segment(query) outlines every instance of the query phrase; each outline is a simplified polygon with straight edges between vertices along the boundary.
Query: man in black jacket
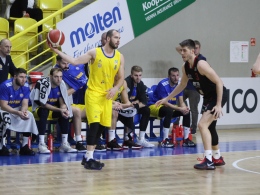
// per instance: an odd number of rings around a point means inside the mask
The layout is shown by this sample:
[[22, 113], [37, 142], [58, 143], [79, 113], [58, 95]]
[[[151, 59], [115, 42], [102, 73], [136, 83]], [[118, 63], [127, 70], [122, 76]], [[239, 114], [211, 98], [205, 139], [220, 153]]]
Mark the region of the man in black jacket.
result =
[[[140, 145], [144, 147], [155, 147], [153, 146], [155, 145], [150, 143], [145, 140], [145, 134], [146, 130], [149, 120], [150, 114], [150, 110], [147, 106], [146, 92], [146, 87], [142, 81], [141, 80], [143, 71], [141, 67], [137, 66], [133, 66], [131, 70], [131, 75], [126, 78], [125, 78], [127, 85], [127, 90], [130, 103], [131, 102], [134, 104], [136, 109], [137, 109], [137, 113], [142, 115], [141, 118], [139, 126], [140, 127], [140, 131], [139, 138], [135, 144]], [[123, 144], [124, 149], [127, 146], [131, 148], [131, 144], [129, 144], [129, 142], [131, 143], [131, 138], [130, 134], [131, 132], [134, 128], [134, 123], [132, 117], [125, 117], [121, 115], [120, 114], [118, 118], [127, 128], [128, 126], [128, 132], [126, 132], [125, 139], [125, 140]]]
[[1, 74], [0, 80], [0, 84], [6, 80], [8, 79], [8, 75], [9, 73], [13, 76], [14, 76], [14, 72], [16, 69], [15, 65], [13, 63], [10, 54], [9, 56], [11, 49], [12, 46], [10, 40], [6, 39], [2, 39], [0, 42], [0, 76]]

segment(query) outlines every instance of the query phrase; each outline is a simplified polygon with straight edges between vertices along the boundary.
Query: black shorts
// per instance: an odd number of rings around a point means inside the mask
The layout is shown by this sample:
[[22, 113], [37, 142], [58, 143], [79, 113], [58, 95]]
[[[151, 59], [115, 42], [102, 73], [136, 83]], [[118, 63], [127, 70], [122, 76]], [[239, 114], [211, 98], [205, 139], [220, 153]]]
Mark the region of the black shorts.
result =
[[[203, 99], [202, 111], [201, 111], [202, 113], [213, 109], [213, 107], [215, 107], [217, 103], [217, 95], [213, 95], [215, 96], [205, 99]], [[228, 98], [226, 90], [223, 90], [223, 93], [221, 105], [222, 109], [223, 107], [226, 103], [227, 102], [227, 98]], [[211, 112], [211, 114], [214, 114], [214, 112]]]

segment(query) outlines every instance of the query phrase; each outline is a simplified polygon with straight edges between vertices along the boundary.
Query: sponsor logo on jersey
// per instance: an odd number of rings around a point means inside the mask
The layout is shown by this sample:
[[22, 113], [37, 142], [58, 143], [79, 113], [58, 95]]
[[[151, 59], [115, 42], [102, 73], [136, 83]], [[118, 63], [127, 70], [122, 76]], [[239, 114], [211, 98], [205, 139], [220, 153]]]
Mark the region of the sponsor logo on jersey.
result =
[[20, 97], [23, 97], [23, 94], [20, 94]]
[[192, 75], [189, 74], [187, 75], [189, 79], [192, 79]]
[[74, 78], [77, 80], [84, 74], [81, 72]]
[[118, 64], [118, 60], [115, 60], [115, 63], [113, 64], [117, 65]]
[[197, 67], [194, 67], [194, 71], [197, 71]]
[[57, 95], [60, 95], [60, 92], [57, 92]]
[[79, 70], [79, 67], [76, 67], [77, 70]]
[[98, 67], [101, 68], [102, 66], [102, 64], [100, 63], [98, 63]]
[[48, 102], [57, 102], [58, 99], [55, 99], [51, 98], [53, 99], [48, 99]]
[[14, 100], [15, 101], [9, 101], [9, 104], [18, 104], [22, 101], [18, 101]]

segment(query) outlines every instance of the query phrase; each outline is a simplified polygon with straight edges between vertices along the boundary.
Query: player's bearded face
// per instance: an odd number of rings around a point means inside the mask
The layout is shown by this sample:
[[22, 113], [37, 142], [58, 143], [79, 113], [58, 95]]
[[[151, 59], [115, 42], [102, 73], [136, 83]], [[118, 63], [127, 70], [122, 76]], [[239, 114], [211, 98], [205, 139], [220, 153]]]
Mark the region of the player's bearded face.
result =
[[69, 63], [66, 61], [62, 59], [62, 60], [57, 62], [57, 65], [64, 71], [68, 71], [69, 69]]
[[21, 87], [25, 85], [26, 79], [26, 74], [22, 73], [18, 75], [15, 79], [15, 81], [16, 85], [21, 86]]
[[174, 85], [178, 84], [179, 78], [179, 72], [175, 72], [171, 71], [171, 74], [169, 78], [172, 84], [176, 84]]
[[[110, 39], [109, 44], [109, 46], [113, 49], [117, 49], [118, 48], [118, 44], [113, 42], [112, 39]], [[115, 40], [115, 42], [116, 42], [116, 41]]]
[[111, 37], [109, 41], [109, 46], [113, 49], [117, 49], [119, 45], [120, 41], [120, 34], [118, 32], [114, 31], [112, 36]]
[[51, 76], [51, 80], [52, 84], [54, 84], [56, 86], [60, 86], [62, 79], [62, 72], [56, 71], [52, 74], [54, 75], [49, 75]]

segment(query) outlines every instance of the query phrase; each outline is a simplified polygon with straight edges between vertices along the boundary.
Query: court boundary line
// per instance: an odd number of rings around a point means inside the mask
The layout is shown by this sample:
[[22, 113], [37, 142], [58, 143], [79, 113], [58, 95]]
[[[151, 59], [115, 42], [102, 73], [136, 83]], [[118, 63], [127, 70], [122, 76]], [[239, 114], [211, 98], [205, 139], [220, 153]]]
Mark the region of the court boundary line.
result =
[[240, 168], [237, 164], [237, 163], [243, 161], [244, 160], [253, 159], [251, 158], [256, 158], [260, 157], [260, 156], [256, 156], [254, 157], [250, 157], [238, 160], [232, 163], [233, 166], [238, 169], [244, 171], [257, 174], [260, 174], [259, 172], [251, 171], [246, 169]]
[[[187, 154], [182, 154], [170, 155], [156, 156], [152, 156], [138, 157], [122, 158], [105, 159], [99, 159], [95, 158], [93, 159], [105, 161], [106, 160], [118, 160], [123, 159], [140, 158], [146, 158], [155, 157], [172, 156], [187, 155], [204, 154], [204, 151], [203, 153]], [[26, 165], [24, 166], [29, 165], [46, 164], [62, 163], [77, 162], [81, 162], [81, 160], [77, 161], [72, 161], [60, 162], [42, 163], [38, 163], [24, 164], [8, 165], [0, 165], [0, 169], [2, 167], [15, 166]], [[244, 151], [231, 151], [234, 152], [241, 152], [260, 151], [260, 150], [248, 150]], [[230, 153], [228, 152], [221, 152], [224, 153]], [[253, 158], [255, 157], [251, 157], [249, 158]], [[234, 164], [233, 162], [232, 166]], [[256, 156], [259, 157], [260, 157], [260, 156]], [[235, 162], [237, 162], [236, 160]], [[238, 169], [240, 169], [239, 167]], [[258, 174], [260, 174], [259, 172]]]

